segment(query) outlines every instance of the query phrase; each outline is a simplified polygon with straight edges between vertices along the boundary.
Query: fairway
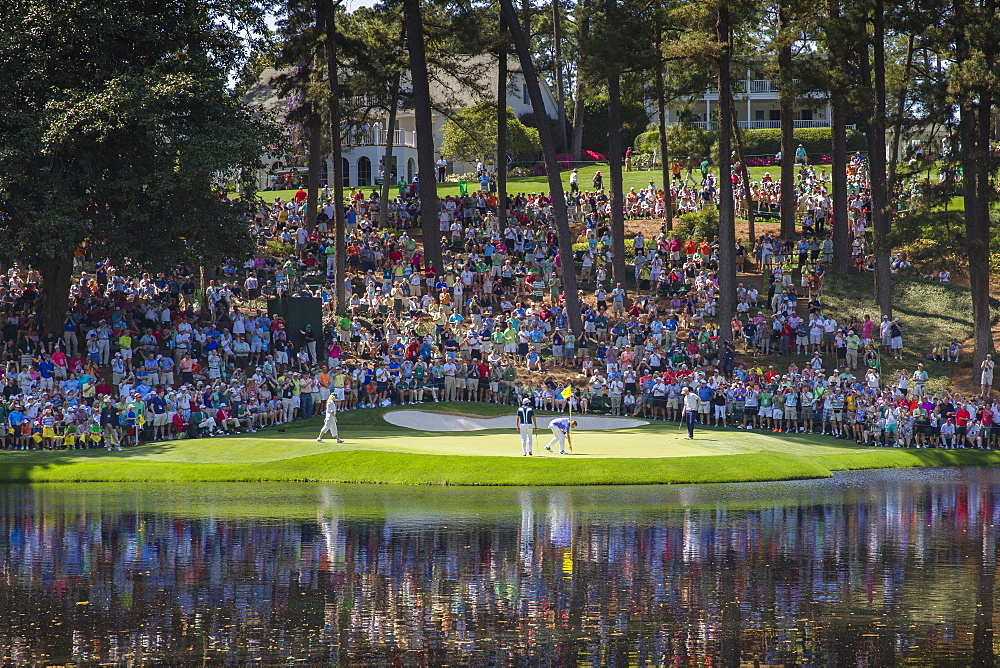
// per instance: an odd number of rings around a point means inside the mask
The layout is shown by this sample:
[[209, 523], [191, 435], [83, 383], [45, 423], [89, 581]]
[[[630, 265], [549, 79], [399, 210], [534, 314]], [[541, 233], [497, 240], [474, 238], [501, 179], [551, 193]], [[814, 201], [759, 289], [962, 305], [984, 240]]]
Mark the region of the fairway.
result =
[[1000, 464], [1000, 453], [989, 451], [906, 450], [862, 447], [826, 436], [776, 434], [727, 429], [697, 429], [695, 441], [686, 441], [675, 423], [654, 422], [635, 428], [574, 432], [572, 454], [560, 455], [542, 449], [552, 434], [545, 426], [550, 416], [540, 416], [533, 457], [522, 457], [510, 407], [490, 404], [456, 403], [433, 405], [434, 410], [484, 417], [511, 416], [512, 428], [464, 432], [419, 431], [389, 424], [384, 415], [400, 408], [356, 410], [339, 414], [343, 443], [315, 441], [319, 418], [294, 423], [291, 427], [272, 427], [250, 435], [150, 443], [110, 454], [103, 449], [60, 451], [1, 452], [0, 482], [133, 481], [188, 482], [207, 481], [303, 481], [470, 485], [553, 485], [707, 483], [828, 477], [834, 470]]

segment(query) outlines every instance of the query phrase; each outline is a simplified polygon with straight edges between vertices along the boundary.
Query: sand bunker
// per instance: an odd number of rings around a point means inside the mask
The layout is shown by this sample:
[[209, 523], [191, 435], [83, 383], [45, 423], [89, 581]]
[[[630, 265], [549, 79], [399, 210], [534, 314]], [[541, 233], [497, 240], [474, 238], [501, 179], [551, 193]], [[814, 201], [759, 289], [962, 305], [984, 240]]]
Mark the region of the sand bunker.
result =
[[[472, 431], [494, 429], [511, 429], [514, 425], [514, 414], [490, 418], [419, 410], [398, 410], [387, 413], [383, 418], [391, 424], [415, 430], [448, 432], [461, 431]], [[597, 416], [573, 416], [578, 423], [578, 430], [607, 430], [631, 428], [645, 425], [649, 422], [637, 419]], [[537, 416], [539, 429], [545, 429], [553, 416]]]

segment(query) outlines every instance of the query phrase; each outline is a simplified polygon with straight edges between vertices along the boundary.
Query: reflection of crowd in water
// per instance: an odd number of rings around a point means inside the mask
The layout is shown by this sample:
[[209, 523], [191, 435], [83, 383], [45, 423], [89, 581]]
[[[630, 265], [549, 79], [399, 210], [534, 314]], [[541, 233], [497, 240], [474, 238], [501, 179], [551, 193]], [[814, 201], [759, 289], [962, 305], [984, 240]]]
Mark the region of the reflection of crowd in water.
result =
[[294, 657], [342, 663], [349, 656], [406, 663], [487, 663], [531, 657], [537, 661], [604, 664], [635, 660], [682, 665], [719, 659], [732, 652], [766, 664], [828, 660], [886, 666], [909, 656], [964, 662], [972, 657], [974, 635], [986, 630], [976, 604], [991, 605], [996, 548], [991, 527], [1000, 523], [996, 480], [971, 476], [969, 484], [912, 486], [888, 483], [847, 489], [836, 499], [817, 494], [748, 511], [710, 503], [683, 510], [613, 510], [626, 496], [609, 496], [608, 515], [574, 509], [573, 491], [525, 491], [520, 496], [520, 522], [515, 505], [477, 520], [389, 512], [386, 519], [354, 519], [335, 503], [320, 509], [320, 521], [184, 519], [167, 515], [101, 510], [92, 513], [45, 503], [40, 490], [5, 490], [0, 595], [0, 662], [71, 661], [139, 662], [171, 657], [279, 661]]

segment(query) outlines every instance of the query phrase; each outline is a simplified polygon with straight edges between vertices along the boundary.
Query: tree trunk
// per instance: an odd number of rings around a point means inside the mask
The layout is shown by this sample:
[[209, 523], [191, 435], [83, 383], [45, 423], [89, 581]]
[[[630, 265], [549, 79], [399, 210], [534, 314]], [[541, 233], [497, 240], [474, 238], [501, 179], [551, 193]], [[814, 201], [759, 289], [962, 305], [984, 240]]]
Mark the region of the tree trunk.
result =
[[507, 225], [507, 183], [508, 165], [507, 161], [508, 147], [508, 122], [507, 109], [508, 67], [508, 30], [505, 16], [501, 7], [500, 26], [500, 46], [498, 51], [497, 116], [497, 153], [496, 162], [497, 178], [497, 213], [498, 223], [501, 231], [506, 231]]
[[612, 266], [614, 278], [623, 288], [627, 288], [627, 272], [625, 260], [625, 238], [623, 204], [624, 199], [623, 190], [620, 102], [620, 84], [618, 71], [614, 70], [607, 78], [608, 94], [608, 114], [609, 166], [611, 190], [611, 226], [612, 248]]
[[39, 267], [42, 278], [42, 296], [43, 300], [42, 317], [42, 325], [43, 331], [50, 331], [54, 334], [62, 335], [62, 324], [67, 312], [70, 286], [72, 277], [73, 259], [73, 253], [68, 253], [60, 260], [55, 261], [50, 265]]
[[718, 114], [718, 133], [720, 170], [719, 187], [719, 266], [718, 277], [719, 289], [718, 312], [719, 336], [721, 341], [732, 341], [732, 321], [736, 303], [735, 223], [733, 205], [733, 190], [731, 176], [731, 132], [733, 113], [730, 68], [731, 51], [729, 9], [723, 2], [718, 9], [717, 37], [720, 48], [718, 82], [719, 99]]
[[511, 0], [500, 0], [507, 18], [512, 38], [516, 48], [534, 112], [541, 142], [557, 228], [560, 260], [567, 315], [571, 330], [578, 336], [582, 333], [581, 311], [572, 246], [572, 237], [568, 222], [566, 202], [554, 143], [550, 126], [545, 116], [545, 109], [527, 39], [517, 22], [517, 15]]
[[394, 138], [397, 110], [399, 103], [401, 79], [401, 73], [397, 72], [394, 80], [392, 97], [387, 120], [384, 157], [382, 161], [383, 167], [383, 180], [380, 192], [379, 227], [385, 229], [388, 225], [388, 206], [390, 187], [395, 184], [390, 182], [393, 165], [398, 176], [399, 165], [395, 163], [391, 165], [393, 159], [394, 145]]
[[843, 88], [837, 83], [831, 91], [832, 159], [831, 169], [832, 191], [832, 210], [829, 214], [831, 218], [833, 249], [833, 270], [840, 273], [848, 273], [852, 268], [850, 232], [848, 228], [847, 201], [846, 103]]
[[673, 231], [673, 206], [671, 194], [671, 177], [669, 167], [665, 117], [666, 111], [664, 66], [660, 54], [661, 43], [657, 42], [656, 86], [661, 173], [664, 192], [664, 226], [666, 231]]
[[907, 83], [910, 79], [914, 54], [914, 35], [911, 31], [908, 38], [907, 51], [901, 85], [897, 97], [892, 132], [891, 147], [889, 153], [888, 186], [890, 190], [894, 190], [896, 183], [898, 171], [899, 149], [902, 133], [902, 129], [905, 113], [905, 107], [908, 90]]
[[784, 36], [785, 44], [780, 48], [778, 57], [780, 89], [779, 94], [779, 109], [781, 128], [781, 150], [782, 158], [780, 168], [781, 177], [780, 198], [780, 237], [787, 239], [793, 237], [795, 233], [797, 202], [795, 180], [794, 147], [794, 106], [795, 94], [791, 71], [792, 65], [792, 47], [788, 34], [790, 21], [787, 0], [783, 0], [779, 6], [779, 30]]
[[343, 166], [341, 128], [342, 120], [340, 97], [338, 51], [336, 28], [336, 2], [318, 2], [317, 7], [317, 22], [324, 27], [326, 38], [326, 49], [329, 92], [331, 153], [333, 165], [330, 172], [333, 176], [334, 222], [336, 255], [335, 270], [334, 300], [336, 313], [341, 316], [346, 312], [348, 297], [345, 290], [346, 282], [346, 220], [343, 191]]
[[[577, 61], [576, 78], [574, 92], [574, 106], [571, 150], [573, 161], [578, 162], [582, 159], [582, 147], [584, 120], [584, 101], [585, 87], [583, 79], [583, 55], [579, 54]], [[581, 14], [579, 19], [580, 31], [580, 38], [585, 38], [588, 33], [589, 22], [587, 15], [586, 0], [580, 0], [577, 6]]]
[[[974, 348], [973, 369], [975, 375], [986, 356], [992, 350], [991, 316], [989, 309], [990, 253], [990, 203], [993, 199], [990, 181], [990, 151], [989, 144], [991, 120], [989, 112], [992, 106], [989, 92], [981, 91], [975, 104], [968, 97], [961, 106], [959, 128], [963, 174], [963, 192], [966, 204], [964, 214], [969, 265], [969, 274], [972, 303]], [[975, 113], [978, 104], [979, 114]]]
[[324, 152], [322, 146], [322, 118], [312, 103], [310, 103], [310, 112], [308, 120], [308, 174], [307, 203], [305, 219], [307, 229], [311, 232], [315, 227], [319, 206], [319, 174]]
[[[875, 301], [882, 315], [892, 316], [891, 288], [890, 247], [891, 216], [887, 182], [886, 161], [886, 106], [885, 55], [883, 0], [875, 0], [872, 18], [873, 61], [871, 65], [872, 99], [870, 107], [871, 111], [867, 139], [869, 150], [869, 180], [872, 203], [872, 222], [875, 262]], [[862, 59], [867, 63], [867, 52]]]
[[565, 97], [562, 60], [562, 49], [561, 8], [559, 0], [552, 0], [554, 55], [554, 77], [556, 89], [556, 96], [559, 130], [560, 148], [565, 151], [568, 147], [568, 140], [566, 130]]
[[432, 113], [421, 10], [419, 0], [404, 0], [407, 46], [409, 51], [418, 159], [420, 209], [422, 224], [425, 264], [433, 267], [438, 274], [443, 274], [441, 239], [438, 228], [438, 205], [434, 153], [434, 141]]
[[746, 162], [746, 158], [742, 136], [743, 135], [734, 113], [732, 120], [732, 126], [734, 142], [736, 146], [736, 151], [740, 161], [741, 171], [740, 177], [743, 185], [744, 193], [744, 200], [747, 211], [748, 232], [749, 242], [747, 250], [752, 253], [756, 241], [755, 236], [755, 212], [756, 204], [752, 192], [749, 170]]
[[831, 210], [828, 214], [831, 220], [833, 248], [833, 270], [839, 273], [848, 273], [852, 268], [850, 232], [848, 228], [847, 201], [847, 177], [846, 114], [847, 104], [844, 80], [847, 66], [844, 51], [845, 27], [841, 17], [841, 0], [826, 0], [829, 23], [826, 29], [828, 42], [827, 49], [830, 54], [831, 84], [831, 133], [832, 137], [831, 154]]

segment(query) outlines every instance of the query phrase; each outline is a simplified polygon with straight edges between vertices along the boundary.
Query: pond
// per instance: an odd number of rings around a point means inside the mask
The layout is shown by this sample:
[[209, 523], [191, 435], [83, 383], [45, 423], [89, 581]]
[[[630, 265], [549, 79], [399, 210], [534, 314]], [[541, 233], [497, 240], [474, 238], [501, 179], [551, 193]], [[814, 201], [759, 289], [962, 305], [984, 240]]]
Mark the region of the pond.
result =
[[964, 665], [993, 662], [1000, 469], [952, 469], [839, 474], [830, 480], [705, 486], [572, 488], [450, 488], [329, 485], [53, 485], [0, 487], [0, 662], [229, 663], [564, 664], [808, 664], [884, 666], [907, 662]]

